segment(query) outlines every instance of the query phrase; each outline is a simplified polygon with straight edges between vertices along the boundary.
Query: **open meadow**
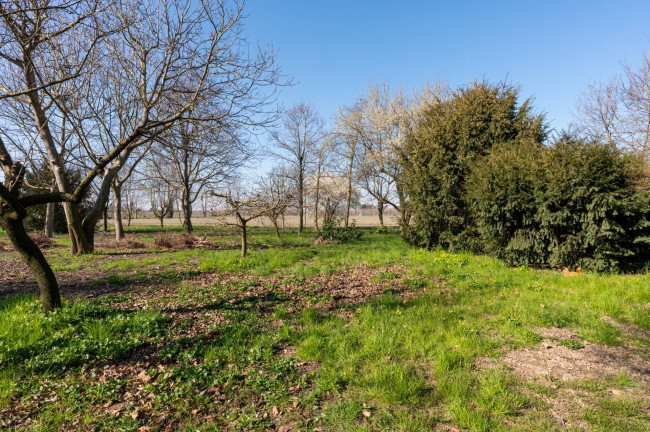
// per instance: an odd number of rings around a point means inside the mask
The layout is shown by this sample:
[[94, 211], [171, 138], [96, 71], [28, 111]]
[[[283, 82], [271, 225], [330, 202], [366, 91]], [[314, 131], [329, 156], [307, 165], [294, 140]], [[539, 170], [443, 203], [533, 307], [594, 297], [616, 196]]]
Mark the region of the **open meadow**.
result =
[[194, 237], [183, 237], [179, 227], [131, 226], [124, 242], [113, 242], [112, 232], [98, 233], [96, 251], [91, 255], [70, 256], [65, 235], [44, 250], [59, 280], [65, 305], [50, 314], [41, 314], [35, 282], [4, 236], [0, 256], [0, 430], [203, 431], [442, 431], [553, 430], [646, 431], [650, 428], [650, 275], [583, 274], [566, 278], [558, 271], [507, 266], [495, 258], [412, 248], [392, 229], [364, 228], [362, 238], [345, 243], [314, 243], [313, 232], [282, 231], [281, 242], [269, 228], [250, 227], [248, 258], [239, 258], [238, 233], [232, 227], [198, 226]]

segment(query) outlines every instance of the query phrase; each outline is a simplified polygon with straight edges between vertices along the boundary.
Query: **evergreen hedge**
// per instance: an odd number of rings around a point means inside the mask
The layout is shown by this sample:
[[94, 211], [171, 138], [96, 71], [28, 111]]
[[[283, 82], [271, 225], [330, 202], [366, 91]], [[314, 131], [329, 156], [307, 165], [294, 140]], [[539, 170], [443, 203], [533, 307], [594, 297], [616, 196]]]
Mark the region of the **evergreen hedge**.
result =
[[515, 265], [532, 263], [557, 267], [578, 267], [600, 271], [629, 270], [642, 268], [650, 262], [650, 193], [645, 186], [641, 161], [606, 144], [591, 142], [565, 135], [548, 147], [536, 144], [498, 146], [474, 167], [467, 197], [485, 251], [496, 255]]
[[636, 270], [650, 264], [650, 193], [641, 160], [617, 150], [614, 146], [563, 135], [550, 145], [544, 145], [547, 130], [543, 115], [534, 113], [530, 99], [518, 104], [519, 89], [512, 86], [478, 82], [458, 90], [445, 100], [440, 100], [429, 106], [408, 138], [401, 157], [405, 188], [410, 200], [411, 225], [401, 227], [403, 235], [412, 244], [428, 248], [464, 249], [496, 255], [515, 265], [528, 264], [556, 267], [578, 267], [601, 271]]

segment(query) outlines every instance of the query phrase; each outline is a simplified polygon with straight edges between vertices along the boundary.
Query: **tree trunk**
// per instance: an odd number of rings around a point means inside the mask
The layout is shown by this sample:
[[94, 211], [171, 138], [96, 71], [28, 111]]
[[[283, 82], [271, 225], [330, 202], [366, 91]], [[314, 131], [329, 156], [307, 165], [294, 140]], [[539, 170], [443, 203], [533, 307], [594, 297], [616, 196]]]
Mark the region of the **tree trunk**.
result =
[[314, 217], [314, 222], [315, 230], [317, 233], [319, 229], [318, 224], [318, 213], [319, 197], [320, 179], [320, 175], [317, 175], [315, 193]]
[[185, 230], [187, 234], [191, 234], [193, 230], [191, 219], [192, 213], [192, 205], [190, 201], [190, 193], [189, 188], [185, 187], [182, 193], [181, 202], [184, 220], [184, 224]]
[[348, 170], [348, 181], [346, 199], [346, 208], [344, 222], [344, 227], [347, 228], [349, 224], [350, 209], [351, 205], [352, 191], [352, 174], [354, 157], [354, 153], [351, 154]]
[[61, 306], [61, 299], [56, 278], [52, 270], [41, 251], [28, 235], [25, 229], [22, 218], [16, 219], [6, 216], [0, 217], [0, 223], [6, 232], [8, 237], [27, 265], [37, 282], [39, 287], [43, 312], [49, 312]]
[[44, 229], [44, 233], [46, 237], [50, 238], [54, 238], [54, 220], [56, 205], [55, 203], [48, 203], [46, 207], [46, 215]]
[[[60, 159], [49, 125], [49, 118], [44, 110], [43, 105], [37, 90], [33, 90], [27, 94], [35, 119], [38, 130], [47, 152], [51, 170], [57, 185], [57, 189], [61, 192], [71, 192], [71, 186], [66, 172]], [[92, 248], [88, 241], [84, 232], [83, 223], [78, 205], [74, 203], [66, 202], [64, 208], [70, 236], [70, 250], [72, 254], [88, 253], [92, 252]], [[32, 63], [27, 62], [23, 64], [23, 72], [28, 88], [37, 88], [37, 84], [36, 74]]]
[[164, 213], [163, 215], [159, 217], [160, 225], [162, 228], [164, 224], [163, 220], [164, 222]]
[[302, 234], [304, 226], [304, 174], [302, 164], [299, 169], [300, 170], [299, 174], [298, 191], [298, 198], [299, 226], [299, 230], [298, 234]]
[[122, 207], [121, 186], [114, 184], [112, 187], [114, 195], [114, 214], [115, 236], [116, 240], [120, 241], [124, 239], [124, 230], [122, 220]]
[[64, 202], [64, 208], [68, 225], [68, 230], [70, 238], [70, 253], [74, 255], [93, 252], [93, 248], [87, 237], [86, 233], [84, 230], [80, 211], [77, 204]]
[[107, 232], [108, 228], [108, 207], [105, 207], [103, 213], [103, 224], [104, 232]]
[[380, 226], [384, 227], [384, 219], [383, 215], [384, 211], [384, 204], [382, 201], [378, 201], [377, 207], [378, 215], [380, 223]]
[[273, 219], [272, 221], [274, 225], [276, 237], [279, 241], [280, 240], [280, 236], [278, 223], [277, 219]]
[[246, 222], [240, 220], [241, 238], [241, 258], [245, 258], [247, 254], [247, 229]]

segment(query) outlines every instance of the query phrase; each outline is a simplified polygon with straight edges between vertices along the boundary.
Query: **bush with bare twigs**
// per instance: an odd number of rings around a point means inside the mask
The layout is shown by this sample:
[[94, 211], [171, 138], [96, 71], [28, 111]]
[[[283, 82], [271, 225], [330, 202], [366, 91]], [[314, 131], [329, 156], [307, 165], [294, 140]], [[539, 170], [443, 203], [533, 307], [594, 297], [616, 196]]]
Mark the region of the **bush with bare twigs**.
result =
[[45, 248], [52, 246], [54, 244], [54, 240], [53, 240], [45, 235], [42, 231], [33, 231], [30, 235], [30, 237], [38, 247]]
[[124, 249], [128, 250], [139, 249], [143, 249], [147, 247], [145, 243], [137, 240], [132, 236], [130, 237], [128, 236], [118, 241], [114, 241], [106, 243], [104, 247], [111, 249]]
[[200, 237], [185, 233], [170, 235], [160, 235], [155, 238], [154, 242], [155, 246], [170, 249], [186, 249], [199, 248], [210, 249], [215, 247], [213, 242], [205, 237]]

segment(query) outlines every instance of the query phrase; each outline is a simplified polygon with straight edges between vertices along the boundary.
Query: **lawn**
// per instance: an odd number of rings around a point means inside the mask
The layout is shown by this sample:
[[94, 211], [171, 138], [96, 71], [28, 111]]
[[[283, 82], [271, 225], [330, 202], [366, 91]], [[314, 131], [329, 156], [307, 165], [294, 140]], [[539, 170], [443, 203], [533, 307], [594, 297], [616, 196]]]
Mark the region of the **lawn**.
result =
[[532, 430], [647, 431], [650, 425], [650, 274], [624, 275], [588, 274], [565, 278], [559, 271], [513, 268], [491, 257], [412, 249], [392, 230], [365, 229], [360, 240], [342, 244], [314, 244], [312, 234], [286, 230], [280, 242], [269, 229], [252, 228], [249, 257], [240, 259], [234, 230], [200, 226], [196, 234], [209, 240], [209, 248], [167, 249], [155, 246], [157, 227], [138, 227], [129, 232], [132, 249], [100, 235], [98, 251], [88, 256], [70, 257], [63, 235], [45, 252], [62, 284], [65, 306], [51, 315], [42, 315], [26, 270], [11, 250], [0, 253], [0, 428], [7, 430], [73, 430], [142, 431], [175, 430], [333, 431]]

